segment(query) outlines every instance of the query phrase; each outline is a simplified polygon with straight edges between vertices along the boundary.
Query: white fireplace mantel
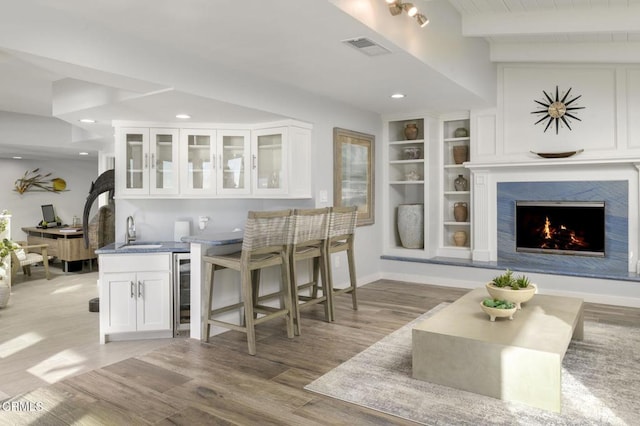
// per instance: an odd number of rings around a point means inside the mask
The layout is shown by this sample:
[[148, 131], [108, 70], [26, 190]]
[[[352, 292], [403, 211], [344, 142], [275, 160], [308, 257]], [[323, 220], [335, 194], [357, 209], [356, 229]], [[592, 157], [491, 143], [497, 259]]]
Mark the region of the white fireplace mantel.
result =
[[628, 227], [629, 257], [628, 268], [629, 272], [635, 272], [640, 268], [638, 252], [639, 247], [640, 201], [640, 157], [593, 158], [586, 156], [580, 159], [576, 157], [553, 159], [534, 158], [508, 162], [503, 158], [494, 162], [467, 162], [463, 165], [471, 171], [472, 201], [471, 233], [473, 237], [472, 260], [477, 261], [498, 261], [497, 250], [497, 184], [503, 182], [587, 181], [602, 180], [624, 180], [628, 182], [629, 192], [628, 196], [629, 208]]
[[632, 164], [640, 168], [640, 157], [597, 158], [576, 159], [570, 158], [547, 159], [540, 158], [536, 161], [518, 161], [485, 163], [475, 162], [465, 162], [464, 166], [469, 169], [485, 170], [498, 169], [518, 168], [518, 169], [531, 167], [540, 168], [555, 167], [588, 166], [617, 165]]

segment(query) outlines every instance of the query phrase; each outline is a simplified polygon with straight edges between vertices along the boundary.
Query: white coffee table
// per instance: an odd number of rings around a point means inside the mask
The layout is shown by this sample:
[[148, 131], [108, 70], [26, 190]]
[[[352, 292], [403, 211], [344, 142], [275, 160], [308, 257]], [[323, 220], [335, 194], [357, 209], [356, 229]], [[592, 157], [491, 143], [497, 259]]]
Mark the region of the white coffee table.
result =
[[561, 363], [571, 339], [581, 340], [583, 336], [583, 300], [577, 298], [537, 295], [515, 314], [513, 320], [498, 317], [495, 322], [489, 321], [489, 316], [481, 310], [480, 302], [489, 295], [483, 287], [470, 292], [453, 303], [415, 326], [412, 331], [413, 363], [413, 378], [510, 401], [517, 401], [536, 407], [557, 412], [561, 410]]

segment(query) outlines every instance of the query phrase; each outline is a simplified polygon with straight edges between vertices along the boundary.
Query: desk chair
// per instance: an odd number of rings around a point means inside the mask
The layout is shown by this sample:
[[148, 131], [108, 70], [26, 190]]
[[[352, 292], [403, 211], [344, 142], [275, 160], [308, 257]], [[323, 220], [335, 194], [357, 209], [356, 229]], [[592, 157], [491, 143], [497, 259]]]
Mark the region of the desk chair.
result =
[[[326, 322], [330, 322], [332, 317], [331, 310], [331, 302], [328, 279], [326, 272], [327, 241], [329, 222], [329, 208], [320, 208], [318, 209], [299, 209], [294, 211], [294, 223], [293, 240], [290, 252], [290, 272], [293, 306], [294, 330], [295, 334], [300, 335], [300, 307], [321, 303], [324, 304]], [[304, 260], [309, 260], [311, 268], [310, 273], [311, 281], [301, 284], [297, 284], [297, 263]], [[320, 279], [322, 283], [322, 295], [318, 295], [318, 290]], [[301, 289], [304, 293], [308, 289], [308, 294], [300, 294]]]
[[[247, 333], [248, 350], [251, 355], [256, 355], [256, 345], [255, 326], [269, 320], [277, 318], [285, 318], [288, 338], [294, 338], [289, 261], [289, 247], [292, 236], [292, 210], [283, 211], [249, 212], [245, 227], [242, 248], [240, 252], [227, 255], [203, 256], [202, 259], [206, 266], [206, 280], [208, 284], [205, 291], [202, 328], [205, 334], [202, 338], [208, 342], [211, 324]], [[241, 302], [231, 305], [212, 309], [212, 296], [214, 292], [214, 272], [225, 267], [240, 272]], [[280, 307], [276, 308], [260, 304], [258, 294], [260, 275], [260, 269], [272, 266], [281, 266], [281, 288]], [[213, 318], [232, 310], [243, 310], [243, 319], [240, 325]]]
[[[354, 310], [358, 310], [357, 303], [357, 290], [354, 248], [355, 231], [357, 219], [357, 206], [352, 206], [348, 207], [335, 207], [331, 208], [327, 247], [327, 274], [330, 290], [332, 314], [332, 320], [335, 320], [335, 306], [333, 301], [334, 296], [345, 293], [350, 293], [352, 297], [352, 305]], [[349, 272], [350, 282], [349, 286], [342, 288], [335, 288], [333, 281], [331, 265], [331, 254], [346, 251]]]

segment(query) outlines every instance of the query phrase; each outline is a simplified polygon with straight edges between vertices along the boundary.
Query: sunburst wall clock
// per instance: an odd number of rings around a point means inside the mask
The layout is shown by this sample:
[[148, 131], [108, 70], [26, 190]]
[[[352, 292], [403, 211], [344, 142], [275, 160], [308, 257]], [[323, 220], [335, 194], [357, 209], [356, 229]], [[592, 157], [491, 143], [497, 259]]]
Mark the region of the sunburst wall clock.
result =
[[577, 110], [586, 108], [582, 106], [576, 106], [574, 103], [583, 95], [580, 95], [570, 98], [570, 93], [573, 88], [569, 88], [566, 93], [560, 96], [558, 86], [556, 86], [555, 94], [555, 98], [550, 94], [543, 90], [545, 101], [534, 100], [539, 106], [537, 110], [530, 113], [541, 117], [535, 124], [547, 122], [543, 132], [546, 132], [552, 124], [555, 124], [555, 130], [557, 135], [562, 123], [571, 131], [571, 119], [583, 121], [576, 116]]

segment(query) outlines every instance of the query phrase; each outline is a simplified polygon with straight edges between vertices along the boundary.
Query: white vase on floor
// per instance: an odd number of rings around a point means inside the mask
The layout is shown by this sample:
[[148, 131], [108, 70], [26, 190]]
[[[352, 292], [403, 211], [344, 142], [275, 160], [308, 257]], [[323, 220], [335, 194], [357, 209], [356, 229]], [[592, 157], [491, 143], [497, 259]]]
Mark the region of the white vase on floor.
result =
[[413, 248], [415, 249], [424, 247], [424, 204], [402, 204], [398, 206], [397, 226], [400, 239], [402, 246], [406, 248]]

